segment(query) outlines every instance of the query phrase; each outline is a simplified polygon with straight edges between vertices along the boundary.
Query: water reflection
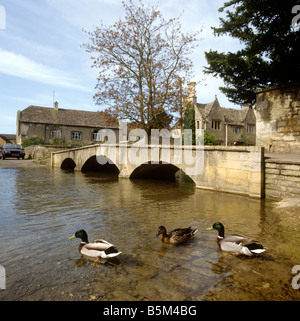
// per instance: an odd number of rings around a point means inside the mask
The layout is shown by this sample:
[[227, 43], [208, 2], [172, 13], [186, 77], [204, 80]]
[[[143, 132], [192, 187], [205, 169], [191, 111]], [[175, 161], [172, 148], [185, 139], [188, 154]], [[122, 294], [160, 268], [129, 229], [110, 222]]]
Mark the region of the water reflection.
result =
[[[299, 292], [291, 288], [291, 268], [300, 263], [298, 254], [299, 235], [292, 234], [284, 228], [268, 203], [240, 196], [197, 190], [193, 185], [179, 182], [119, 179], [115, 176], [98, 173], [73, 173], [41, 168], [24, 170], [0, 168], [0, 206], [1, 212], [0, 247], [0, 264], [7, 269], [7, 289], [0, 292], [0, 299], [5, 300], [269, 300], [300, 300]], [[226, 226], [226, 233], [242, 233], [258, 239], [269, 249], [262, 258], [239, 258], [219, 251], [216, 242], [216, 231], [207, 233], [206, 228], [216, 221], [220, 221]], [[102, 238], [116, 245], [122, 252], [117, 261], [94, 263], [80, 256], [77, 249], [78, 243], [67, 240], [68, 236], [81, 228], [86, 229], [91, 239]], [[194, 240], [179, 246], [167, 245], [153, 238], [159, 225], [165, 225], [167, 230], [191, 225], [199, 228]]]

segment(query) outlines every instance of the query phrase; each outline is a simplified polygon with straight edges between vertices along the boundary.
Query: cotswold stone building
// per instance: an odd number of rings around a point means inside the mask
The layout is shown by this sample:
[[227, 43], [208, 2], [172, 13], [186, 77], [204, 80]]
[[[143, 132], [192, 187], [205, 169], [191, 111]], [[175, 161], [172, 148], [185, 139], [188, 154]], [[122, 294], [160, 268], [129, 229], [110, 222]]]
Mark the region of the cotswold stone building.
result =
[[258, 90], [255, 91], [256, 95], [257, 132], [257, 145], [260, 146], [265, 147], [266, 151], [276, 153], [287, 153], [300, 154], [300, 83], [294, 83], [292, 84], [277, 86], [273, 86]]
[[241, 109], [225, 108], [220, 106], [218, 99], [215, 97], [214, 101], [206, 104], [197, 103], [195, 88], [196, 83], [189, 83], [188, 94], [186, 99], [186, 103], [193, 103], [195, 111], [195, 129], [204, 129], [210, 134], [215, 134], [220, 145], [230, 146], [233, 145], [256, 145], [256, 117], [252, 108], [248, 106], [245, 106]]
[[116, 132], [116, 137], [118, 137], [118, 126], [107, 126], [106, 118], [104, 116], [102, 112], [95, 112], [76, 110], [64, 109], [58, 108], [58, 104], [56, 101], [54, 108], [50, 108], [37, 106], [30, 106], [23, 110], [17, 112], [17, 143], [21, 144], [24, 138], [40, 137], [47, 143], [51, 143], [55, 139], [59, 139], [67, 144], [76, 145], [86, 145], [99, 142], [103, 139], [98, 133], [99, 130], [106, 128], [110, 128]]

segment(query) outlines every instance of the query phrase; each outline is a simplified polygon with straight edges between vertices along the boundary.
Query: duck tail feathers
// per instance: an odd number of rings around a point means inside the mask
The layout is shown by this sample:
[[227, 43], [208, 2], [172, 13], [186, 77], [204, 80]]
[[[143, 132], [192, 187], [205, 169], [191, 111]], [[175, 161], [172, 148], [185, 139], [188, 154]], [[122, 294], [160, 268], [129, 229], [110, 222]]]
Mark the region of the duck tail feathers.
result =
[[195, 229], [192, 231], [192, 235], [195, 235], [197, 233], [198, 229]]
[[105, 251], [106, 256], [109, 257], [114, 257], [120, 254], [121, 252], [118, 251], [116, 247], [112, 246], [110, 247], [106, 250]]
[[249, 250], [253, 253], [256, 254], [260, 254], [266, 251], [266, 248], [261, 248], [263, 249], [257, 249]]
[[112, 258], [117, 256], [123, 252], [116, 252], [118, 253], [113, 253], [107, 254], [107, 258]]

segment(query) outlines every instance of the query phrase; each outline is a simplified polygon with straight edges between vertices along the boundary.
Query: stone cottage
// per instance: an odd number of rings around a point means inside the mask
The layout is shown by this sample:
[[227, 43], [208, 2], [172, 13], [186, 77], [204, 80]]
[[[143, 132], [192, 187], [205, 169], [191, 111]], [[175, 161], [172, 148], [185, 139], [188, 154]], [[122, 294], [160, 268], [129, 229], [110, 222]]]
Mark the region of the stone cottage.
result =
[[118, 138], [118, 126], [108, 126], [106, 119], [102, 112], [92, 112], [88, 111], [64, 109], [58, 108], [58, 103], [55, 102], [54, 108], [50, 108], [37, 106], [30, 106], [23, 110], [17, 112], [17, 143], [21, 144], [24, 138], [38, 137], [43, 139], [47, 143], [51, 143], [54, 139], [58, 139], [70, 145], [86, 145], [99, 142], [103, 139], [98, 133], [99, 130], [106, 128], [114, 130]]
[[231, 145], [255, 145], [256, 141], [256, 117], [253, 109], [249, 106], [245, 106], [241, 109], [225, 108], [220, 106], [218, 99], [215, 97], [214, 101], [209, 103], [203, 104], [197, 103], [195, 88], [196, 83], [189, 83], [188, 94], [185, 103], [193, 103], [195, 111], [195, 129], [204, 129], [210, 134], [215, 134], [220, 145], [230, 146]]

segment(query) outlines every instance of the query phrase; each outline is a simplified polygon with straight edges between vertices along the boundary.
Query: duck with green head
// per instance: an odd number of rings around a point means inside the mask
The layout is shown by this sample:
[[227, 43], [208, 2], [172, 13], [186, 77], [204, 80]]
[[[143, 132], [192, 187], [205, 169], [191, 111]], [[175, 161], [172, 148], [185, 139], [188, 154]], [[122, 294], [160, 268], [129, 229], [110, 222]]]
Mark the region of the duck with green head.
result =
[[101, 258], [105, 259], [115, 257], [120, 254], [122, 253], [118, 251], [114, 245], [104, 240], [100, 239], [96, 239], [94, 242], [90, 243], [88, 240], [88, 236], [86, 231], [84, 230], [78, 230], [74, 235], [67, 239], [69, 239], [69, 240], [77, 238], [81, 239], [78, 249], [81, 254], [85, 256], [94, 258], [96, 259], [94, 263], [95, 263]]
[[217, 242], [218, 245], [222, 251], [229, 252], [236, 255], [242, 255], [251, 256], [261, 254], [267, 249], [257, 241], [245, 236], [240, 234], [236, 234], [230, 235], [225, 237], [225, 229], [223, 224], [219, 222], [215, 222], [212, 227], [206, 230], [212, 230], [214, 229], [218, 231]]

